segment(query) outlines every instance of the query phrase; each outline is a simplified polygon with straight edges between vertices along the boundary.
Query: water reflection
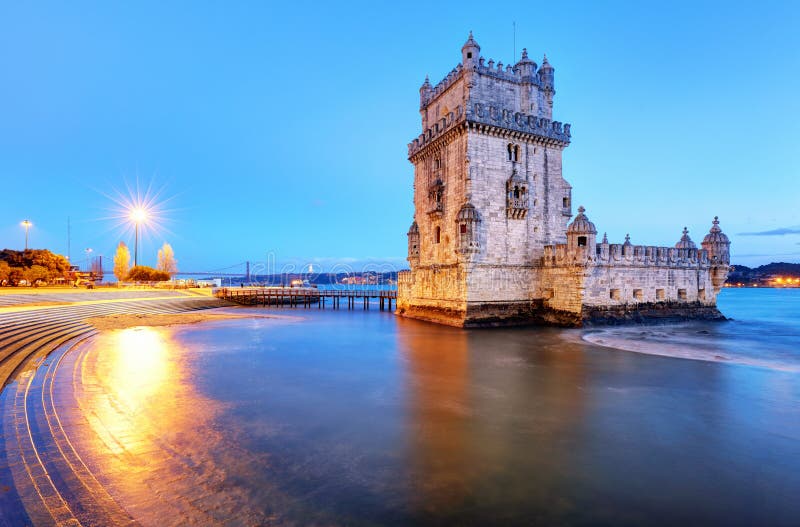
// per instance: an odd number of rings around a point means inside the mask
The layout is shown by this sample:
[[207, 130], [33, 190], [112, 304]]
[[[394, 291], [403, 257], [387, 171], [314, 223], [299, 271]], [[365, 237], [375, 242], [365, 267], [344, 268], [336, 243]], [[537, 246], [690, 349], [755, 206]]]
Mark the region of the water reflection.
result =
[[246, 478], [256, 464], [254, 456], [230, 444], [227, 435], [216, 427], [215, 418], [224, 410], [225, 406], [198, 393], [190, 364], [190, 352], [175, 337], [175, 330], [168, 328], [139, 327], [103, 333], [77, 356], [73, 366], [67, 360], [62, 370], [72, 370], [75, 408], [65, 407], [61, 411], [70, 439], [87, 465], [115, 499], [143, 525], [219, 524], [234, 516], [253, 525], [263, 523], [266, 516], [252, 510], [254, 504], [250, 491], [229, 477]]
[[429, 331], [427, 326], [411, 321], [399, 320], [399, 351], [405, 357], [407, 365], [407, 383], [410, 442], [409, 464], [414, 492], [411, 499], [422, 512], [432, 513], [437, 510], [456, 508], [471, 491], [471, 480], [463, 471], [470, 465], [469, 425], [470, 419], [468, 384], [469, 380], [467, 334], [462, 331], [449, 329]]
[[[174, 428], [176, 419], [180, 418], [173, 405], [178, 398], [178, 390], [184, 389], [179, 366], [176, 362], [176, 353], [170, 353], [170, 348], [177, 348], [177, 343], [171, 341], [169, 333], [162, 329], [140, 327], [121, 330], [102, 336], [96, 346], [102, 350], [102, 361], [87, 363], [88, 375], [104, 389], [93, 391], [86, 405], [93, 409], [98, 418], [92, 421], [94, 431], [100, 436], [111, 440], [106, 443], [114, 454], [126, 453], [135, 456], [148, 448], [148, 439], [156, 427], [169, 421], [170, 428]], [[154, 423], [151, 419], [155, 416], [159, 422]]]

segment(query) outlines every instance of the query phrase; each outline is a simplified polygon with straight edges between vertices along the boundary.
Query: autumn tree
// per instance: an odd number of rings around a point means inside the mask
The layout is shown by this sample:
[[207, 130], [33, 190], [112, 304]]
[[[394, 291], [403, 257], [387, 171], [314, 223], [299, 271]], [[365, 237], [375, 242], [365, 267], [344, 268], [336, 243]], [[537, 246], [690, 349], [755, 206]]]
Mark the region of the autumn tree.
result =
[[50, 271], [42, 265], [34, 264], [30, 268], [26, 268], [23, 273], [24, 280], [27, 280], [30, 285], [36, 285], [41, 282], [48, 282], [52, 276]]
[[127, 279], [130, 269], [130, 251], [124, 242], [120, 241], [117, 247], [114, 257], [114, 274], [118, 281], [123, 281]]
[[146, 266], [134, 266], [130, 271], [127, 277], [127, 280], [139, 282], [147, 282], [166, 281], [170, 279], [169, 273]]
[[7, 262], [0, 260], [0, 285], [4, 285], [8, 281], [10, 276], [11, 268]]
[[177, 273], [177, 262], [174, 256], [174, 252], [170, 244], [165, 242], [162, 247], [158, 252], [157, 269], [167, 273], [170, 275]]

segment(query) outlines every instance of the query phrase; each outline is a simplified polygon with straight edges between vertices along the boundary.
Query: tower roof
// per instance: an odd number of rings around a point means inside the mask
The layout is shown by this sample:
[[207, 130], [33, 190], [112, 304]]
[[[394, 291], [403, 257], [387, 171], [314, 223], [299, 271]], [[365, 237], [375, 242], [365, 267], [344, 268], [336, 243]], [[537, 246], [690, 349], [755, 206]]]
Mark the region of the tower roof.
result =
[[713, 221], [712, 226], [708, 234], [704, 237], [703, 241], [703, 245], [717, 243], [729, 244], [730, 242], [728, 237], [724, 234], [719, 226], [719, 221], [717, 216], [715, 216]]
[[520, 61], [518, 61], [517, 65], [526, 64], [531, 64], [535, 67], [536, 67], [536, 63], [528, 57], [527, 48], [523, 48]]
[[425, 91], [433, 89], [428, 76], [429, 75], [426, 75], [424, 82], [421, 86], [420, 91]]
[[462, 206], [457, 215], [457, 221], [480, 221], [480, 217], [477, 210], [471, 203], [467, 202]]
[[571, 224], [567, 227], [567, 234], [596, 234], [597, 232], [595, 226], [584, 213], [586, 209], [582, 206], [579, 206], [577, 215]]
[[544, 54], [541, 67], [540, 70], [544, 70], [547, 69], [551, 70], [554, 69], [550, 64], [547, 58], [546, 54]]
[[679, 241], [676, 243], [675, 247], [679, 249], [695, 249], [696, 245], [691, 239], [688, 233], [689, 232], [687, 227], [683, 227], [682, 236]]
[[480, 47], [473, 37], [472, 31], [470, 31], [469, 34], [468, 38], [464, 45], [462, 47], [462, 51], [469, 47], [473, 47], [477, 49], [477, 51], [480, 51]]

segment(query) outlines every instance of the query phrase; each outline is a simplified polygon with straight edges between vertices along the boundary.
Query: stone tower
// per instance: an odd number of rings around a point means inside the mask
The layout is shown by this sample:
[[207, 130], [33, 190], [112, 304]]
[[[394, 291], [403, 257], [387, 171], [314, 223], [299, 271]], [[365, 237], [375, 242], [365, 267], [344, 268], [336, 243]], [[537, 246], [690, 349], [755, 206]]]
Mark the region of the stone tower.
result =
[[420, 114], [423, 132], [408, 145], [408, 157], [414, 167], [414, 218], [407, 234], [409, 270], [398, 274], [397, 314], [459, 326], [479, 326], [539, 322], [566, 325], [608, 320], [639, 320], [647, 318], [723, 318], [716, 307], [716, 298], [728, 274], [730, 242], [722, 232], [717, 218], [699, 250], [685, 229], [675, 247], [635, 245], [627, 235], [623, 244], [610, 244], [606, 236], [597, 244], [597, 230], [581, 206], [572, 222], [571, 186], [562, 178], [562, 153], [571, 141], [570, 125], [553, 120], [555, 73], [545, 55], [539, 68], [523, 48], [519, 62], [508, 66], [480, 57], [480, 47], [471, 34], [461, 49], [461, 62], [434, 87], [427, 77], [420, 89]]
[[408, 233], [411, 276], [404, 276], [398, 308], [406, 315], [460, 325], [471, 320], [494, 318], [516, 308], [528, 309], [536, 259], [543, 255], [543, 246], [566, 241], [566, 225], [571, 215], [571, 188], [561, 175], [561, 153], [570, 141], [570, 126], [553, 120], [554, 70], [545, 57], [539, 69], [524, 49], [518, 63], [506, 66], [480, 57], [480, 47], [471, 34], [462, 48], [461, 62], [435, 87], [426, 78], [420, 89], [420, 113], [423, 133], [409, 145], [409, 159], [414, 166], [414, 220]]

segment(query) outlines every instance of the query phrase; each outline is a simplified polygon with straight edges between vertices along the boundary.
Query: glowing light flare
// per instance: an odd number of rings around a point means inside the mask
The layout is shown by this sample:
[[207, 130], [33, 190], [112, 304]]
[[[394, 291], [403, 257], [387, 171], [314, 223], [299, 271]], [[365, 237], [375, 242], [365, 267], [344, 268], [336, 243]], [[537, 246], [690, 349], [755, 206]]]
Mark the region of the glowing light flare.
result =
[[135, 223], [140, 224], [145, 222], [149, 216], [147, 210], [138, 206], [137, 208], [133, 208], [130, 212], [130, 219]]
[[126, 183], [123, 189], [113, 189], [111, 193], [104, 195], [111, 201], [111, 205], [108, 209], [108, 215], [97, 220], [111, 220], [108, 224], [108, 231], [116, 231], [116, 235], [142, 248], [142, 242], [150, 242], [154, 239], [173, 234], [165, 225], [168, 216], [176, 210], [166, 208], [173, 198], [165, 195], [165, 187], [155, 188], [152, 182], [141, 187], [137, 178], [135, 184]]

